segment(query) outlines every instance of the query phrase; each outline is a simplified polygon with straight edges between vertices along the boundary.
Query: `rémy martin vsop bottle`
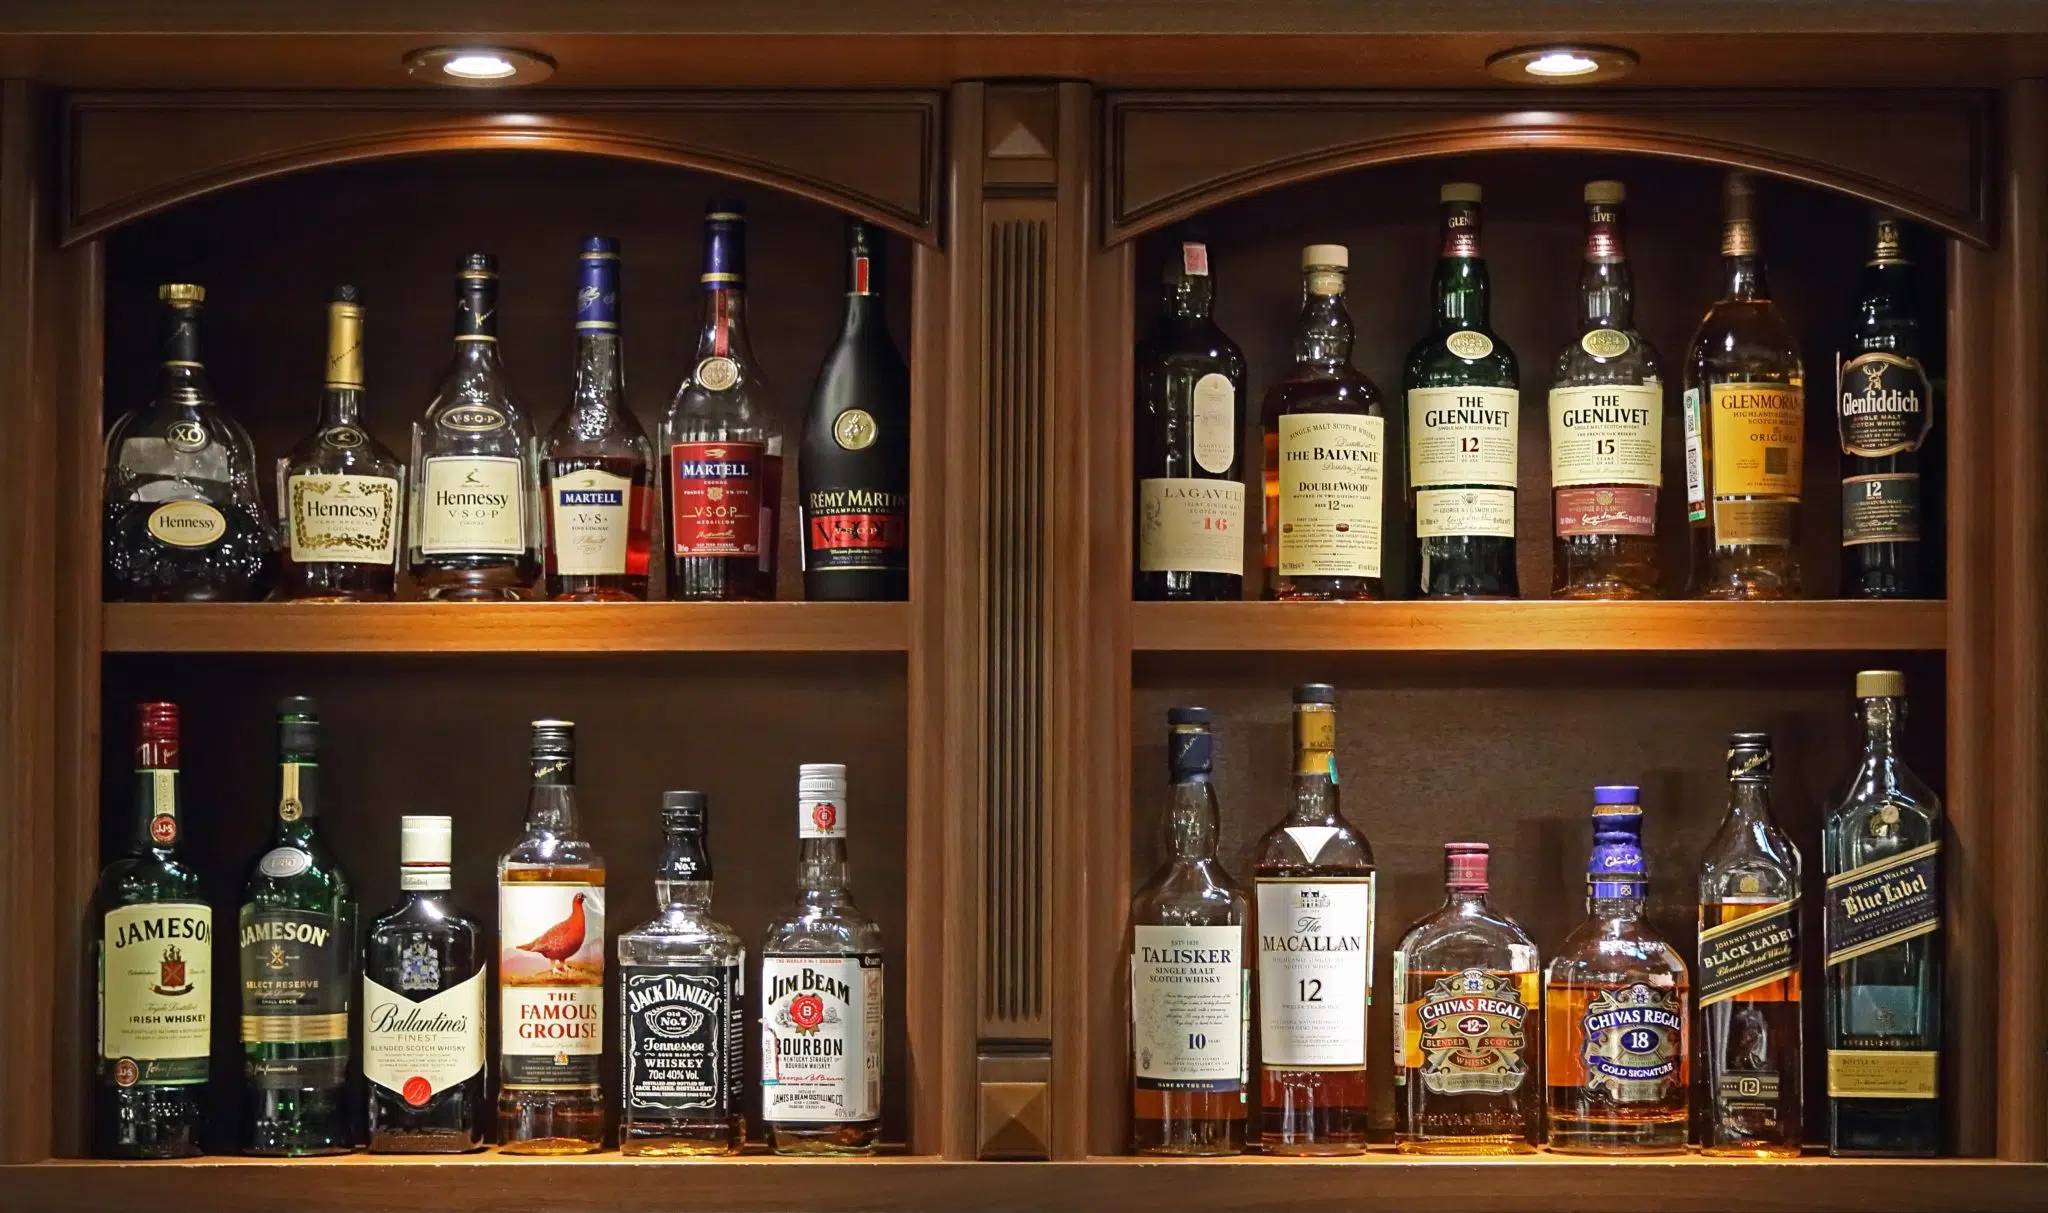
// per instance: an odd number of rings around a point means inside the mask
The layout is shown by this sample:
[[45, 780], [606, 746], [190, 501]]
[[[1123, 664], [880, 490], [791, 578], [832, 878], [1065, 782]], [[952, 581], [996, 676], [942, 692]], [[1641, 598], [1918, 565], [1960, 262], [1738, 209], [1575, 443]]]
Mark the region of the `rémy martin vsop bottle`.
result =
[[1164, 267], [1161, 315], [1136, 354], [1136, 565], [1132, 595], [1139, 600], [1235, 600], [1242, 597], [1246, 538], [1242, 448], [1247, 378], [1245, 356], [1212, 320], [1214, 289], [1206, 244], [1190, 240], [1182, 242]]
[[1905, 598], [1930, 596], [1939, 565], [1925, 552], [1929, 500], [1922, 472], [1939, 466], [1925, 451], [1935, 424], [1936, 388], [1922, 359], [1929, 353], [1912, 266], [1901, 249], [1901, 220], [1886, 215], [1876, 219], [1875, 250], [1866, 267], [1852, 330], [1837, 360], [1837, 419], [1842, 455], [1842, 592], [1845, 597]]

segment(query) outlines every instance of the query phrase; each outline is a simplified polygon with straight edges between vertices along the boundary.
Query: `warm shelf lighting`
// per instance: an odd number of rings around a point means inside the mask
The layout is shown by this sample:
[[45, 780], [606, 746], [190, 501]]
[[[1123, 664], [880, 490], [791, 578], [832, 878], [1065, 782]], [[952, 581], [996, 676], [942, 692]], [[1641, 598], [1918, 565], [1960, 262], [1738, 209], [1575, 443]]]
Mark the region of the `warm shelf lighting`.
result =
[[1628, 49], [1610, 46], [1554, 44], [1513, 48], [1493, 55], [1487, 60], [1486, 69], [1495, 77], [1515, 83], [1575, 84], [1616, 79], [1633, 71], [1639, 62], [1637, 55]]
[[411, 76], [424, 82], [451, 86], [485, 88], [521, 86], [543, 80], [553, 73], [556, 63], [548, 56], [531, 50], [489, 46], [438, 46], [413, 50], [404, 57], [405, 67]]

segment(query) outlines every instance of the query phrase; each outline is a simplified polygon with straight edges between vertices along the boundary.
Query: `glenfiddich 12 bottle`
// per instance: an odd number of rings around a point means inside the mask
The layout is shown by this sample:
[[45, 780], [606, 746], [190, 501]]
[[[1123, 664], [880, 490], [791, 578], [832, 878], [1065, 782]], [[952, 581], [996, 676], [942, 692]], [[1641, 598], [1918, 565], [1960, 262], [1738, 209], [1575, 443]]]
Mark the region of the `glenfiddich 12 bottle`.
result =
[[1866, 268], [1854, 325], [1837, 362], [1837, 422], [1842, 454], [1842, 593], [1847, 597], [1902, 598], [1928, 596], [1934, 565], [1924, 554], [1924, 450], [1935, 423], [1934, 388], [1922, 359], [1926, 340], [1911, 265], [1901, 251], [1901, 221], [1888, 216], [1876, 220], [1875, 251]]
[[1432, 283], [1432, 321], [1428, 332], [1411, 351], [1404, 367], [1409, 485], [1414, 518], [1415, 590], [1419, 597], [1517, 597], [1515, 538], [1519, 412], [1518, 367], [1511, 349], [1491, 328], [1488, 312], [1488, 274], [1480, 246], [1480, 186], [1452, 182], [1441, 187], [1443, 242]]

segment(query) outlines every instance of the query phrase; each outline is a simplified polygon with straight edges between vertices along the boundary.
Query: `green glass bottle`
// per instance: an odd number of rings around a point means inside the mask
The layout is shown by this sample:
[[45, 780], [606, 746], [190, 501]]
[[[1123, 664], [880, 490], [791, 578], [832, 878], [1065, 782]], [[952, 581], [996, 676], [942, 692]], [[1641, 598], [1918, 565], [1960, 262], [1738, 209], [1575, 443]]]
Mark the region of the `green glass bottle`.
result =
[[245, 1152], [258, 1155], [295, 1156], [346, 1153], [352, 1144], [346, 1085], [350, 1068], [349, 999], [356, 980], [356, 907], [348, 880], [318, 830], [318, 720], [312, 699], [289, 696], [278, 705], [280, 792], [272, 841], [249, 875], [238, 923], [245, 1071]]
[[1518, 367], [1512, 350], [1491, 330], [1488, 314], [1488, 274], [1479, 245], [1481, 187], [1467, 182], [1442, 186], [1443, 246], [1432, 283], [1433, 311], [1430, 329], [1407, 357], [1403, 386], [1407, 401], [1409, 496], [1413, 516], [1415, 591], [1419, 597], [1516, 597], [1515, 523], [1519, 417]]

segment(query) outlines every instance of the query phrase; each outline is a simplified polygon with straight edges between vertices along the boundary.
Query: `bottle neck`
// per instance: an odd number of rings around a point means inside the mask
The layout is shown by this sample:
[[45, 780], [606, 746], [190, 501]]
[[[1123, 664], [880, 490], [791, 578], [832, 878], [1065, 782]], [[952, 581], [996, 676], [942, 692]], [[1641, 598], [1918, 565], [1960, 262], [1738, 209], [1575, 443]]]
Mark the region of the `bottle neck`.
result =
[[144, 767], [136, 769], [136, 781], [133, 850], [152, 852], [162, 857], [173, 853], [181, 834], [179, 777], [175, 767]]
[[1213, 305], [1213, 280], [1207, 275], [1177, 274], [1163, 282], [1162, 293], [1163, 314], [1185, 325], [1204, 322], [1210, 318]]
[[[754, 364], [745, 319], [745, 293], [741, 285], [708, 285], [704, 293], [703, 317], [696, 354], [697, 361], [718, 357], [728, 358], [751, 368]], [[848, 323], [852, 323], [853, 308], [850, 303]]]
[[623, 364], [621, 340], [616, 331], [581, 330], [579, 334], [576, 379], [568, 423], [573, 433], [597, 437], [608, 431], [624, 403]]
[[1605, 920], [1632, 920], [1642, 917], [1645, 900], [1640, 896], [1598, 896], [1588, 894], [1588, 911], [1592, 917]]
[[1899, 760], [1898, 749], [1903, 728], [1904, 708], [1903, 701], [1889, 696], [1862, 699], [1860, 708], [1864, 733], [1864, 761], [1867, 766], [1874, 765], [1889, 769]]
[[705, 910], [709, 905], [712, 893], [711, 867], [701, 831], [668, 826], [664, 832], [664, 847], [656, 868], [655, 881], [657, 903], [672, 909]]
[[275, 833], [278, 843], [302, 841], [311, 837], [318, 817], [319, 797], [318, 765], [315, 756], [309, 753], [294, 753], [288, 751], [280, 756], [279, 787]]
[[1432, 282], [1433, 322], [1439, 332], [1486, 327], [1488, 316], [1488, 276], [1480, 245], [1480, 216], [1478, 203], [1461, 200], [1443, 203], [1442, 248]]
[[578, 817], [575, 799], [573, 761], [565, 757], [536, 755], [534, 759], [534, 778], [530, 790], [525, 825], [528, 833], [574, 836], [578, 829]]
[[1746, 825], [1766, 825], [1772, 820], [1768, 781], [1752, 779], [1736, 779], [1730, 783], [1729, 820]]
[[849, 882], [849, 868], [843, 838], [803, 838], [800, 844], [799, 871], [799, 899], [804, 905], [841, 901], [846, 895]]
[[1484, 886], [1448, 886], [1445, 910], [1461, 917], [1479, 917], [1489, 915], [1488, 889]]
[[362, 348], [362, 308], [353, 302], [337, 301], [329, 305], [329, 335], [320, 428], [326, 430], [347, 426], [360, 428], [362, 397], [365, 385]]
[[1722, 249], [1724, 261], [1724, 300], [1751, 301], [1768, 301], [1770, 293], [1753, 220], [1734, 219], [1725, 223]]
[[1339, 816], [1339, 787], [1334, 755], [1334, 709], [1327, 706], [1297, 707], [1294, 714], [1294, 802], [1289, 821], [1294, 824], [1328, 824]]
[[[1295, 341], [1295, 356], [1298, 362], [1316, 363], [1334, 367], [1349, 361], [1355, 334], [1353, 323], [1345, 306], [1342, 293], [1343, 277], [1341, 271], [1311, 271], [1309, 288], [1305, 293]], [[1325, 273], [1334, 277], [1334, 285], [1316, 283], [1316, 279]]]
[[437, 895], [452, 889], [452, 871], [447, 864], [419, 864], [401, 863], [400, 888], [405, 899], [412, 901], [437, 900]]
[[157, 404], [178, 407], [188, 407], [210, 404], [213, 398], [201, 354], [199, 336], [200, 306], [195, 303], [174, 300], [165, 307], [163, 347], [158, 379]]
[[1219, 827], [1219, 812], [1210, 775], [1206, 772], [1184, 774], [1172, 784], [1166, 821], [1167, 841], [1174, 859], [1190, 861], [1214, 858]]
[[1633, 327], [1632, 275], [1623, 246], [1621, 212], [1618, 205], [1600, 203], [1589, 206], [1587, 245], [1580, 283], [1581, 322], [1584, 328], [1610, 328], [1626, 330]]
[[320, 430], [330, 430], [344, 426], [361, 428], [362, 404], [363, 391], [358, 387], [347, 387], [328, 384], [323, 393], [319, 424]]

